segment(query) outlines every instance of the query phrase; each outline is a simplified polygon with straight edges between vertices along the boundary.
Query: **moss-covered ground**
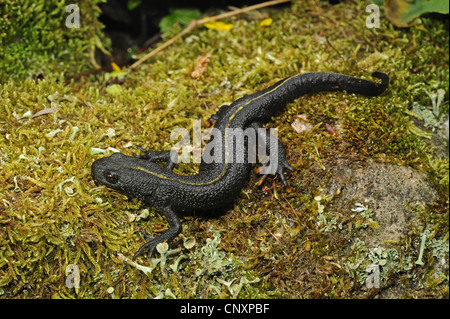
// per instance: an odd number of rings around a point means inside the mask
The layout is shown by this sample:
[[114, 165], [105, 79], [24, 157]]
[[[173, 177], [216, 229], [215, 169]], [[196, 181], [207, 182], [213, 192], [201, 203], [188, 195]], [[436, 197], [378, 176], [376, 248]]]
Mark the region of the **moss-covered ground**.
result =
[[[367, 29], [365, 3], [333, 5], [313, 1], [299, 1], [284, 9], [261, 10], [226, 19], [234, 27], [229, 31], [199, 28], [132, 71], [92, 74], [65, 85], [60, 75], [26, 80], [2, 79], [0, 101], [0, 298], [404, 298], [448, 298], [448, 140], [437, 135], [448, 111], [449, 63], [448, 22], [432, 16], [422, 17], [411, 28], [394, 28], [382, 14], [379, 28]], [[90, 166], [95, 159], [111, 154], [113, 148], [130, 155], [138, 145], [150, 150], [170, 149], [176, 142], [170, 140], [170, 132], [177, 127], [192, 128], [192, 120], [206, 119], [222, 105], [262, 89], [286, 76], [302, 72], [338, 72], [368, 79], [375, 70], [387, 72], [391, 79], [390, 87], [382, 96], [370, 98], [342, 93], [324, 93], [305, 96], [290, 104], [265, 127], [278, 127], [278, 136], [286, 147], [290, 162], [298, 171], [287, 176], [293, 190], [287, 193], [279, 178], [269, 178], [259, 188], [256, 172], [233, 205], [212, 218], [194, 214], [182, 218], [183, 234], [170, 243], [168, 252], [156, 253], [151, 262], [140, 256], [134, 263], [129, 260], [144, 241], [138, 229], [157, 234], [165, 229], [166, 221], [155, 210], [144, 203], [95, 184], [90, 175]], [[198, 79], [190, 77], [198, 57], [211, 55], [206, 71]], [[80, 287], [74, 290], [67, 281], [69, 265], [76, 265], [80, 273]], [[298, 133], [291, 125], [300, 116], [310, 124], [311, 129]], [[380, 272], [379, 288], [366, 284], [375, 266]], [[194, 173], [196, 165], [184, 165], [177, 168], [180, 173]], [[269, 17], [274, 20], [269, 26], [261, 26], [260, 22]], [[397, 226], [395, 233], [383, 232], [387, 226]], [[388, 197], [398, 205], [385, 207]], [[436, 139], [445, 141], [441, 153]], [[48, 108], [48, 114], [34, 114]], [[425, 122], [429, 115], [435, 122]]]
[[21, 80], [25, 78], [31, 78], [38, 79], [50, 76], [54, 77], [72, 75], [91, 70], [93, 64], [99, 68], [96, 58], [100, 51], [108, 54], [107, 50], [109, 42], [102, 32], [102, 26], [98, 19], [100, 12], [98, 5], [105, 0], [92, 0], [82, 1], [76, 4], [77, 11], [73, 6], [76, 2], [49, 0], [50, 1], [20, 0], [14, 1], [0, 0], [0, 81], [3, 82], [9, 79]]

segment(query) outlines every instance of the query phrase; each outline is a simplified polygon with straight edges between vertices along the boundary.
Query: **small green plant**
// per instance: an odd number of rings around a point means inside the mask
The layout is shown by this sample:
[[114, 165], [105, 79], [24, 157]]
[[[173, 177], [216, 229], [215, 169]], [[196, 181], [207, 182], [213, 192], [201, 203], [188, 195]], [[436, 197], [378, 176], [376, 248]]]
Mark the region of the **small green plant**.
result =
[[[385, 1], [385, 6], [388, 18], [394, 24], [399, 27], [409, 26], [415, 19], [424, 14], [434, 12], [444, 14], [449, 14], [449, 2], [445, 0], [393, 0], [391, 1]], [[377, 4], [383, 1], [376, 1]]]
[[128, 11], [129, 9], [130, 11], [135, 9], [136, 8], [141, 4], [141, 0], [129, 0], [127, 4]]
[[431, 99], [432, 106], [431, 110], [417, 102], [413, 102], [412, 115], [424, 120], [424, 126], [432, 129], [433, 131], [439, 128], [442, 124], [444, 119], [445, 109], [443, 108], [444, 104], [443, 103], [445, 95], [445, 90], [439, 88], [436, 92], [424, 90]]
[[159, 26], [162, 32], [166, 33], [179, 23], [186, 25], [190, 23], [191, 21], [196, 20], [201, 18], [201, 13], [198, 9], [181, 8], [177, 9], [169, 9], [170, 15], [166, 16], [160, 21]]

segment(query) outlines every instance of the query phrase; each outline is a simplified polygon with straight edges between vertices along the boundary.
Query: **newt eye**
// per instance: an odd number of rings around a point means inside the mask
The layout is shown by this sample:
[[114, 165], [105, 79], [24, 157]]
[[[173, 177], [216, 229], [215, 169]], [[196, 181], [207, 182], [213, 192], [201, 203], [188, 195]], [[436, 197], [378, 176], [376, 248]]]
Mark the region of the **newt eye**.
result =
[[117, 183], [119, 178], [117, 174], [113, 172], [105, 172], [105, 178], [107, 182], [111, 184], [115, 184]]

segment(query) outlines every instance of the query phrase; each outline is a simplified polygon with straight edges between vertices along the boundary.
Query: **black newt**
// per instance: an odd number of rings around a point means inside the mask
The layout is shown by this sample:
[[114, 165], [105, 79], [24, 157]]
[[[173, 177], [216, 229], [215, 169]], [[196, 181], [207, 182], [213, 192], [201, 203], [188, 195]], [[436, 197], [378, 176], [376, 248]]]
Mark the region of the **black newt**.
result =
[[[257, 93], [245, 96], [228, 105], [222, 106], [217, 114], [213, 115], [209, 120], [221, 134], [219, 138], [213, 138], [209, 143], [219, 146], [216, 155], [223, 159], [231, 153], [244, 154], [244, 161], [219, 161], [207, 162], [202, 158], [198, 174], [186, 176], [173, 172], [176, 161], [171, 155], [171, 151], [148, 151], [138, 146], [144, 155], [127, 156], [121, 153], [115, 153], [110, 156], [96, 160], [92, 165], [91, 170], [94, 179], [108, 187], [144, 201], [153, 206], [166, 218], [169, 228], [159, 236], [154, 237], [141, 230], [147, 242], [135, 253], [134, 258], [147, 249], [149, 250], [148, 259], [152, 255], [157, 244], [174, 239], [181, 231], [182, 227], [177, 212], [200, 210], [204, 211], [223, 207], [233, 202], [249, 178], [251, 167], [249, 156], [248, 138], [235, 145], [229, 144], [228, 129], [254, 129], [258, 137], [271, 141], [269, 133], [261, 133], [261, 123], [268, 121], [273, 115], [288, 103], [303, 95], [323, 91], [344, 91], [369, 96], [377, 96], [385, 91], [389, 83], [389, 76], [381, 72], [374, 72], [372, 76], [381, 80], [381, 83], [374, 82], [334, 73], [306, 73], [288, 77]], [[286, 159], [284, 148], [276, 138], [274, 143], [264, 145], [271, 159], [261, 167], [270, 169], [271, 174], [278, 174], [284, 184], [288, 186], [285, 174], [286, 170], [294, 170]], [[265, 172], [260, 182], [267, 176]], [[160, 162], [167, 162], [164, 166]]]

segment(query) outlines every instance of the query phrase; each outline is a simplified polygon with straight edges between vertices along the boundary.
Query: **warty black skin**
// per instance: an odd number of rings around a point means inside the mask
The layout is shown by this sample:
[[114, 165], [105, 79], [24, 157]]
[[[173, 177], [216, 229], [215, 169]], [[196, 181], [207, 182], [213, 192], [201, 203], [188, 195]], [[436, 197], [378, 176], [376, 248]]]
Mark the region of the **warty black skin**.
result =
[[[119, 153], [95, 161], [91, 168], [93, 178], [108, 187], [142, 200], [155, 207], [168, 220], [169, 229], [155, 238], [142, 231], [147, 241], [136, 253], [135, 257], [148, 248], [150, 258], [157, 244], [166, 241], [170, 241], [181, 232], [181, 224], [176, 212], [199, 210], [210, 210], [226, 206], [234, 201], [249, 178], [251, 166], [247, 159], [242, 163], [206, 163], [202, 160], [198, 174], [187, 176], [180, 175], [173, 172], [174, 163], [170, 159], [170, 151], [147, 151], [138, 147], [145, 155], [137, 156], [129, 156]], [[213, 115], [210, 120], [215, 122], [214, 127], [222, 131], [222, 138], [220, 142], [225, 145], [225, 128], [258, 128], [288, 103], [305, 94], [327, 91], [344, 91], [369, 96], [376, 96], [385, 91], [389, 83], [389, 77], [383, 72], [374, 72], [371, 76], [381, 79], [381, 83], [374, 82], [334, 73], [305, 73], [286, 78], [263, 90], [254, 94], [245, 96], [228, 105], [222, 106], [217, 114]], [[294, 170], [287, 162], [283, 146], [279, 142], [277, 172], [286, 186], [285, 170]], [[236, 145], [236, 152], [242, 151], [247, 153], [246, 145]], [[166, 162], [166, 166], [161, 166], [159, 162]], [[223, 157], [226, 147], [222, 147]]]

